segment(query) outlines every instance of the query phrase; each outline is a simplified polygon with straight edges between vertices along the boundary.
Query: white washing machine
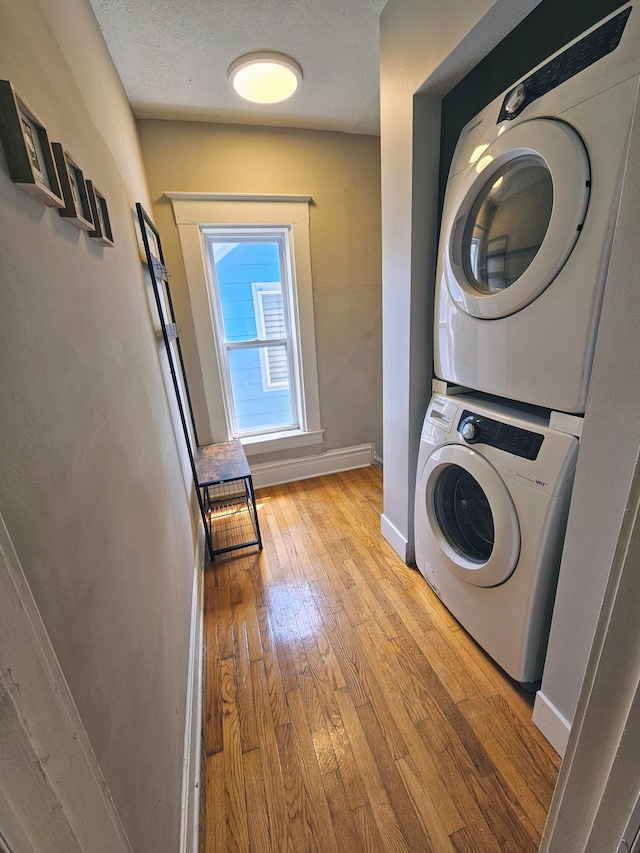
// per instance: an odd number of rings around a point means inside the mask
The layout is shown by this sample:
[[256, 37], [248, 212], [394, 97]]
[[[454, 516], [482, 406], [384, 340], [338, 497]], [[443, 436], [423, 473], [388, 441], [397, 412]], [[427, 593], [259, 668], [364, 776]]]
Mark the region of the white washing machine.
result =
[[626, 171], [637, 181], [638, 164], [626, 164], [630, 127], [636, 110], [640, 67], [640, 11], [627, 7], [588, 32], [495, 100], [466, 125], [457, 144], [446, 189], [438, 260], [435, 320], [435, 372], [438, 378], [502, 397], [571, 413], [584, 413], [596, 334], [621, 188]]
[[576, 437], [550, 429], [546, 419], [472, 397], [433, 396], [422, 429], [417, 473], [415, 508], [415, 546], [417, 567], [456, 619], [509, 675], [523, 684], [541, 679], [578, 446]]

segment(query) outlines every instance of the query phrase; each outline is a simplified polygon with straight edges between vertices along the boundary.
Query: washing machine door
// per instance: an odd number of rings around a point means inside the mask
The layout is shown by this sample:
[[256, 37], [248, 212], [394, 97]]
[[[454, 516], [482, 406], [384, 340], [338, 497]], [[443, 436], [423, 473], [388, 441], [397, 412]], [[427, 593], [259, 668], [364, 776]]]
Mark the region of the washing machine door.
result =
[[548, 287], [568, 259], [578, 238], [587, 210], [591, 180], [588, 156], [579, 134], [565, 122], [552, 119], [532, 119], [507, 129], [489, 146], [480, 146], [472, 155], [470, 165], [451, 180], [449, 189], [454, 193], [454, 204], [446, 224], [445, 275], [450, 294], [460, 309], [477, 318], [496, 319], [510, 315], [524, 308]]
[[497, 586], [507, 580], [516, 568], [520, 550], [520, 530], [515, 507], [505, 483], [494, 467], [477, 451], [459, 444], [439, 446], [426, 460], [420, 480], [423, 485], [431, 545], [439, 549], [441, 554], [434, 562], [445, 567], [467, 583], [483, 587]]

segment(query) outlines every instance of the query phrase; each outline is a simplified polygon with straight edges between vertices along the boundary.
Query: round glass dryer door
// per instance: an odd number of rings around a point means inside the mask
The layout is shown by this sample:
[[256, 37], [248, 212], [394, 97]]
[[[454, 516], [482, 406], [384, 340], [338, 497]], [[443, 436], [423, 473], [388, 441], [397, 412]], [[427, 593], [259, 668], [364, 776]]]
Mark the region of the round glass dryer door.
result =
[[479, 193], [467, 219], [462, 239], [461, 258], [466, 280], [481, 294], [500, 292], [513, 285], [529, 267], [540, 250], [549, 226], [553, 205], [553, 183], [548, 166], [539, 156], [524, 155], [510, 160], [492, 176]]
[[452, 214], [446, 224], [448, 244], [445, 273], [451, 296], [462, 310], [480, 319], [497, 319], [521, 310], [543, 292], [565, 264], [578, 238], [587, 211], [590, 183], [590, 170], [587, 154], [579, 135], [565, 122], [548, 119], [533, 119], [509, 129], [497, 138], [461, 175]]
[[486, 587], [495, 586], [508, 579], [516, 567], [520, 549], [520, 531], [516, 511], [507, 487], [497, 471], [482, 455], [463, 445], [453, 444], [438, 447], [426, 461], [421, 477], [425, 490], [425, 500], [431, 538], [442, 553], [445, 566], [469, 584]]

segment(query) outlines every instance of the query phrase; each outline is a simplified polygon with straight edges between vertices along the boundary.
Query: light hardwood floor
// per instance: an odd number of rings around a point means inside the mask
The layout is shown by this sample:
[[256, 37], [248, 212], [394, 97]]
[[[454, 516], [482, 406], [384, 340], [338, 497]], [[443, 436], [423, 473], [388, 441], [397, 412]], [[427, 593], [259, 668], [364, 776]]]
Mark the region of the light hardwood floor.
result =
[[531, 722], [532, 699], [498, 670], [445, 609], [416, 570], [406, 567], [380, 535], [381, 471], [369, 468], [258, 491], [257, 498], [264, 542], [261, 555], [253, 549], [218, 558], [206, 571], [205, 648], [201, 852], [250, 851], [341, 853], [366, 851], [422, 853], [524, 853], [537, 850], [560, 760]]

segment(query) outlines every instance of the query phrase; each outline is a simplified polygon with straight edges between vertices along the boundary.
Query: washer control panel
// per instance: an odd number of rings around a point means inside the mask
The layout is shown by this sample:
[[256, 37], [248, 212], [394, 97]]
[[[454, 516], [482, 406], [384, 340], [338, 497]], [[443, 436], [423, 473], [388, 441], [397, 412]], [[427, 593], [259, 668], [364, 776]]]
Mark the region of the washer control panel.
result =
[[509, 91], [505, 97], [496, 123], [515, 118], [526, 106], [613, 51], [619, 44], [632, 7], [631, 5], [555, 57]]
[[476, 414], [468, 410], [464, 410], [458, 423], [458, 432], [468, 444], [482, 443], [529, 460], [536, 460], [545, 436], [535, 432], [515, 427], [500, 421], [493, 420], [485, 416]]

